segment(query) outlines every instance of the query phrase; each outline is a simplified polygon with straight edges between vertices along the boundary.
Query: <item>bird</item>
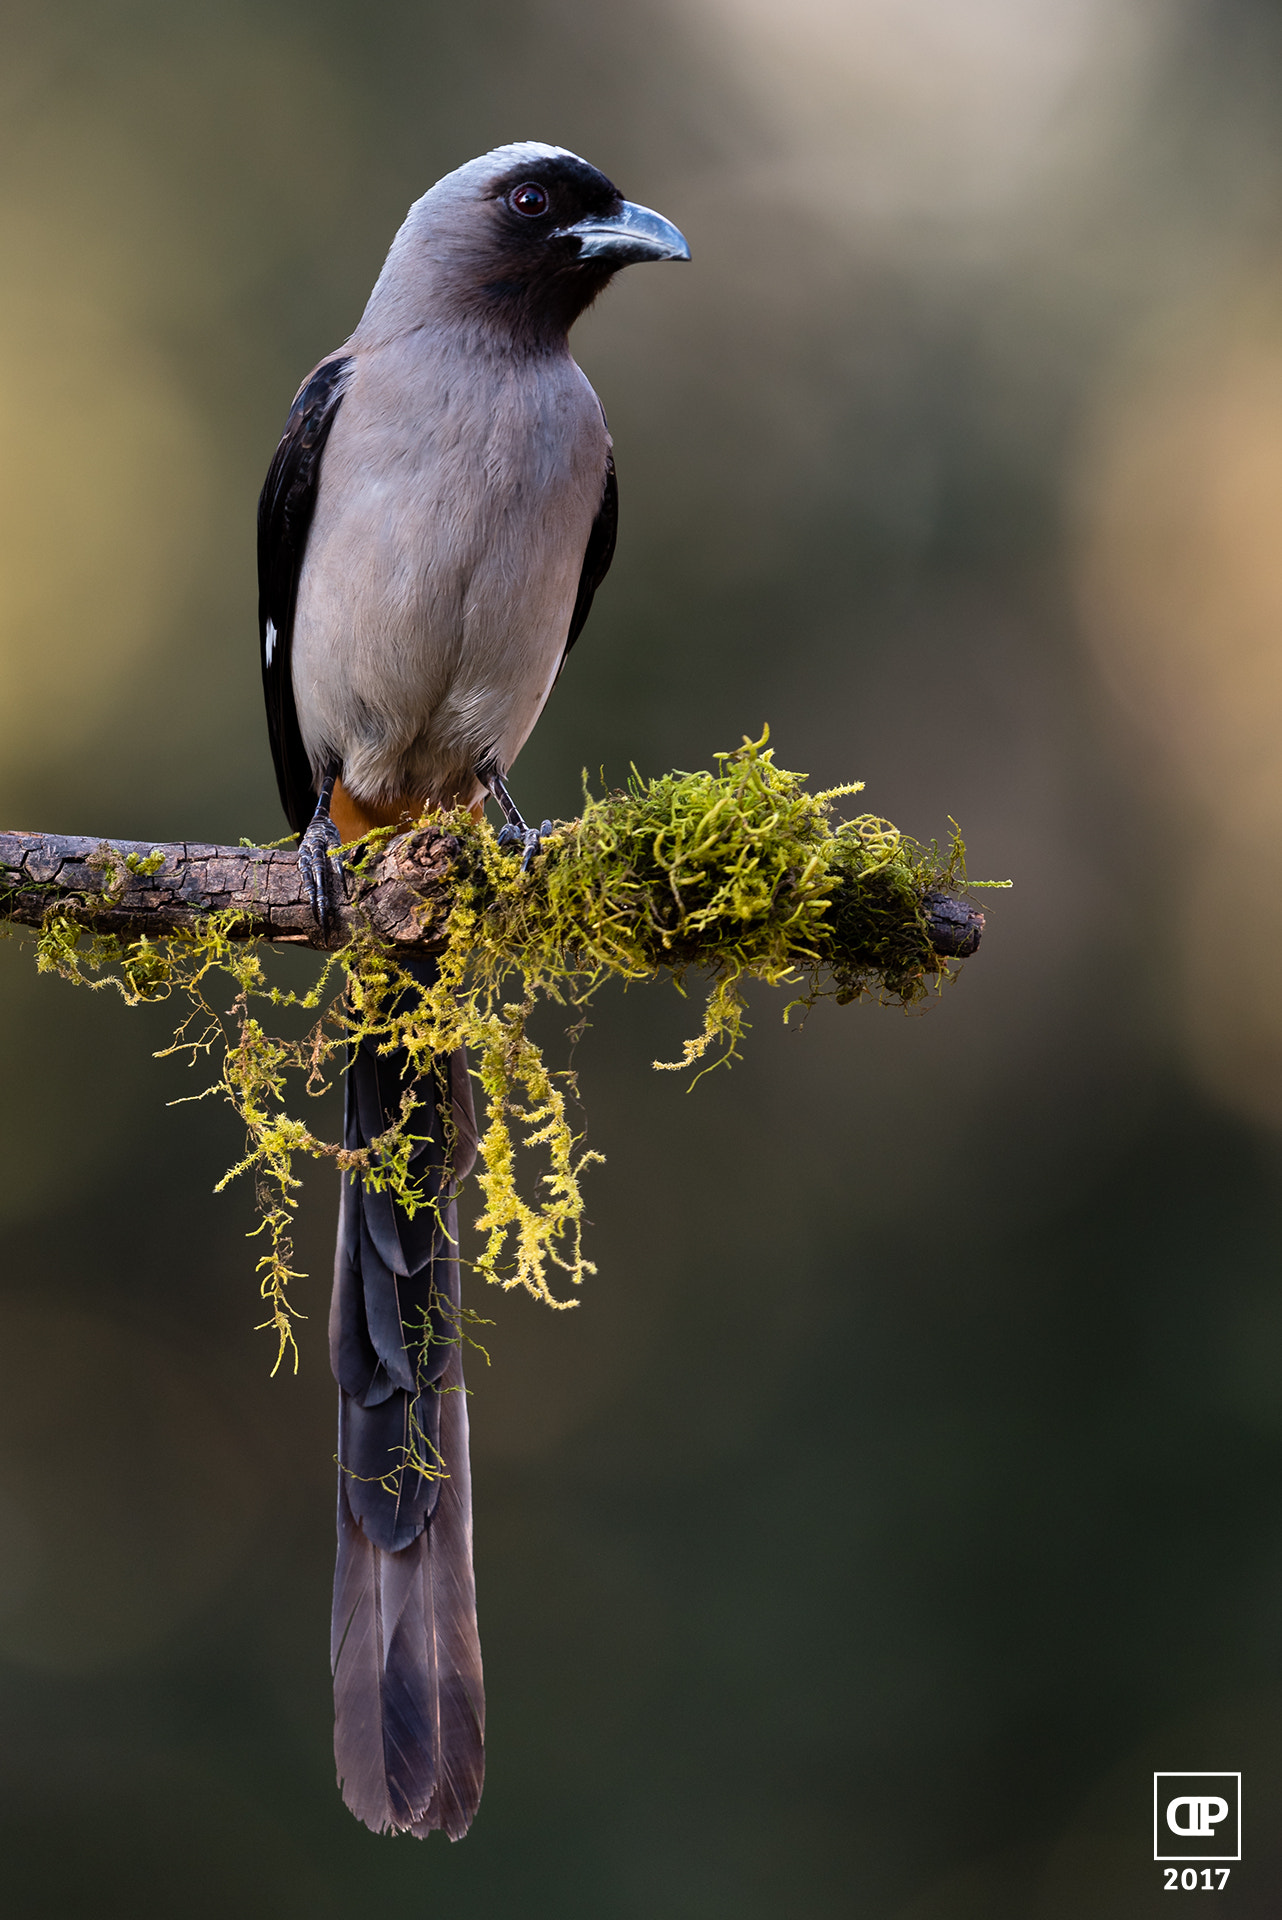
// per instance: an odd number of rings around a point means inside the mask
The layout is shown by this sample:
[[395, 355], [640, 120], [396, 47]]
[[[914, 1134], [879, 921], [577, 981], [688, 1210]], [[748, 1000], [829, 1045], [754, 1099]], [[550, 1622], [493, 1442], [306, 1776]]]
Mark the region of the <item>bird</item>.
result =
[[[438, 808], [500, 806], [503, 839], [529, 865], [550, 825], [527, 826], [506, 779], [581, 632], [615, 549], [618, 487], [605, 412], [567, 344], [570, 327], [626, 264], [691, 258], [685, 236], [659, 213], [625, 199], [604, 173], [567, 149], [529, 140], [500, 146], [446, 174], [409, 208], [354, 332], [302, 381], [268, 472], [258, 506], [259, 637], [268, 728], [280, 795], [319, 929], [335, 933], [338, 848]], [[337, 1550], [331, 1635], [337, 1778], [348, 1809], [375, 1832], [464, 1835], [479, 1805], [484, 1773], [484, 1692], [476, 1610], [456, 1194], [475, 1156], [477, 1135], [466, 1057], [456, 1052], [417, 1077], [405, 1053], [379, 1053], [366, 1040], [348, 1050], [343, 1145], [366, 1150], [404, 1113], [417, 1144], [410, 1170], [432, 1204], [410, 1213], [352, 1171], [342, 1177], [329, 1333], [339, 1399]], [[431, 960], [410, 967], [423, 985], [436, 978]]]

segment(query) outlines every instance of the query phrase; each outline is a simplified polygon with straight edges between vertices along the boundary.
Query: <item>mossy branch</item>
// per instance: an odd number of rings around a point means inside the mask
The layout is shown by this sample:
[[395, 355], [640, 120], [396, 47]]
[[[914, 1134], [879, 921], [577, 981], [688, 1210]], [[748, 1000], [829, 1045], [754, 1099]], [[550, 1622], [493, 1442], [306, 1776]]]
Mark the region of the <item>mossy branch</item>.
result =
[[[358, 934], [374, 934], [395, 951], [435, 955], [448, 945], [450, 915], [462, 885], [473, 891], [485, 829], [454, 821], [453, 830], [427, 823], [392, 839], [345, 873], [346, 891], [334, 937], [327, 942], [315, 924], [294, 851], [287, 849], [113, 840], [48, 833], [0, 830], [0, 919], [34, 927], [43, 926], [52, 910], [64, 912], [86, 930], [126, 940], [161, 939], [193, 929], [212, 913], [226, 916], [226, 936], [233, 941], [266, 941], [321, 949], [342, 946]], [[965, 958], [977, 951], [985, 916], [956, 892], [956, 877], [942, 874], [902, 899], [902, 913], [922, 957]], [[584, 820], [559, 825], [535, 871], [573, 879], [574, 858], [582, 851]], [[716, 941], [700, 941], [693, 929], [681, 928], [665, 950], [673, 959], [716, 964]], [[863, 930], [845, 916], [846, 943], [836, 928], [823, 958], [837, 965], [857, 960]], [[802, 939], [796, 957], [801, 964], [816, 957]], [[524, 920], [538, 914], [538, 898], [525, 901]]]
[[[246, 1128], [246, 1154], [226, 1177], [254, 1176], [267, 1248], [259, 1262], [262, 1291], [282, 1355], [293, 1346], [290, 1235], [301, 1158], [329, 1159], [413, 1211], [427, 1202], [413, 1184], [408, 1113], [359, 1154], [320, 1137], [287, 1106], [292, 1090], [320, 1093], [356, 1043], [407, 1055], [417, 1074], [439, 1073], [443, 1059], [466, 1047], [486, 1105], [480, 1147], [482, 1274], [558, 1306], [573, 1304], [550, 1289], [557, 1270], [576, 1285], [593, 1268], [583, 1255], [581, 1171], [600, 1156], [583, 1151], [568, 1118], [574, 1075], [549, 1070], [527, 1024], [538, 998], [580, 1008], [604, 979], [709, 978], [702, 1026], [671, 1068], [698, 1064], [715, 1042], [722, 1059], [734, 1058], [745, 1027], [747, 981], [792, 988], [790, 1007], [827, 997], [913, 1006], [954, 976], [953, 962], [977, 949], [984, 917], [965, 900], [965, 851], [956, 829], [948, 849], [920, 845], [872, 814], [838, 820], [834, 806], [858, 785], [812, 794], [802, 776], [777, 767], [764, 737], [717, 757], [717, 770], [643, 781], [586, 802], [579, 820], [557, 825], [527, 874], [486, 824], [461, 813], [372, 838], [345, 857], [342, 923], [312, 985], [303, 992], [269, 985], [261, 955], [272, 943], [322, 947], [293, 853], [282, 849], [94, 841], [47, 834], [0, 833], [0, 916], [38, 928], [37, 966], [94, 989], [114, 985], [129, 1004], [177, 997], [189, 1007], [167, 1052], [220, 1062], [212, 1088], [229, 1099]], [[306, 1009], [318, 1017], [301, 1040], [275, 1037], [258, 1008]], [[517, 1148], [536, 1149], [544, 1162], [533, 1200], [520, 1191]], [[440, 958], [426, 985], [400, 963], [428, 953]]]

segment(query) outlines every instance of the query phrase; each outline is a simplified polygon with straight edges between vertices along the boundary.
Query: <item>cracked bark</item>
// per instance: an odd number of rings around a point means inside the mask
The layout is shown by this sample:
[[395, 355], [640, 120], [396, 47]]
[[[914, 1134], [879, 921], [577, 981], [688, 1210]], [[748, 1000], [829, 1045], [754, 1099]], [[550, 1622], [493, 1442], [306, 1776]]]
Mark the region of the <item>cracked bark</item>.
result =
[[[52, 905], [68, 912], [84, 927], [126, 938], [163, 937], [195, 924], [202, 915], [232, 907], [241, 915], [230, 936], [315, 947], [341, 946], [359, 926], [368, 926], [399, 949], [427, 953], [441, 950], [454, 870], [462, 847], [456, 837], [426, 827], [390, 842], [361, 881], [346, 871], [347, 896], [333, 943], [326, 943], [315, 926], [294, 850], [231, 847], [189, 842], [166, 845], [38, 833], [0, 832], [0, 916], [37, 927]], [[150, 862], [158, 853], [162, 861], [154, 872], [131, 871], [127, 863]]]

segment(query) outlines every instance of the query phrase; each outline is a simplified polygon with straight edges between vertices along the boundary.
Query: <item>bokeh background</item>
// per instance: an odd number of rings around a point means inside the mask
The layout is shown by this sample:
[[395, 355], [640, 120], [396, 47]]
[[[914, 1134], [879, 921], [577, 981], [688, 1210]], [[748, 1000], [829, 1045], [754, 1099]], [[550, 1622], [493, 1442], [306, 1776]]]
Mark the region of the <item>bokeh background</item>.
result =
[[279, 835], [255, 659], [253, 505], [297, 381], [354, 324], [404, 207], [441, 172], [502, 140], [538, 136], [576, 148], [688, 232], [693, 265], [626, 273], [576, 335], [616, 436], [624, 518], [616, 568], [517, 777], [532, 811], [574, 812], [582, 775], [699, 766], [769, 720], [780, 759], [826, 783], [862, 776], [868, 805], [924, 839], [962, 822], [975, 875], [1002, 878], [982, 951], [926, 1017], [821, 1005], [799, 1033], [760, 995], [745, 1061], [690, 1092], [651, 1069], [698, 1017], [667, 990], [602, 993], [577, 1055], [591, 1144], [594, 1280], [574, 1315], [494, 1295], [490, 1370], [473, 1369], [477, 1550], [492, 1759], [481, 1817], [463, 1845], [377, 1840], [348, 1819], [333, 1788], [327, 1652], [334, 1400], [323, 1345], [335, 1185], [312, 1179], [299, 1232], [302, 1370], [273, 1378], [256, 1308], [249, 1192], [211, 1193], [240, 1144], [225, 1108], [169, 1105], [201, 1081], [151, 1059], [167, 1021], [35, 976], [23, 943], [0, 947], [4, 1388], [0, 1398], [0, 1900], [7, 1915], [443, 1913], [460, 1920], [1073, 1920], [1164, 1911], [1150, 1844], [1151, 1769], [1242, 1768], [1247, 1852], [1217, 1910], [1262, 1917], [1282, 1899], [1282, 1295], [1278, 1274], [1282, 1040], [1282, 15], [1271, 0], [445, 0], [9, 0], [0, 17], [0, 797], [5, 824], [163, 839]]

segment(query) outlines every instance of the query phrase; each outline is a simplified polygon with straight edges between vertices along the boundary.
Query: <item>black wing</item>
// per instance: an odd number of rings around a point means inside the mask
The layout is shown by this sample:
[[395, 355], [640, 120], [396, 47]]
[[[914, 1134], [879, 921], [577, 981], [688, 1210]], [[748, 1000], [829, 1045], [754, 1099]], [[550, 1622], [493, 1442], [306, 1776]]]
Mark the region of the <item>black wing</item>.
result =
[[606, 475], [601, 505], [589, 537], [561, 667], [586, 623], [596, 591], [604, 579], [613, 559], [617, 535], [618, 509], [617, 479], [612, 455], [607, 455]]
[[335, 358], [322, 363], [304, 384], [294, 402], [287, 424], [269, 469], [258, 505], [258, 553], [260, 653], [269, 733], [282, 804], [294, 832], [303, 833], [315, 806], [315, 786], [297, 720], [291, 671], [292, 633], [299, 580], [316, 500], [323, 450], [350, 376], [351, 358]]

